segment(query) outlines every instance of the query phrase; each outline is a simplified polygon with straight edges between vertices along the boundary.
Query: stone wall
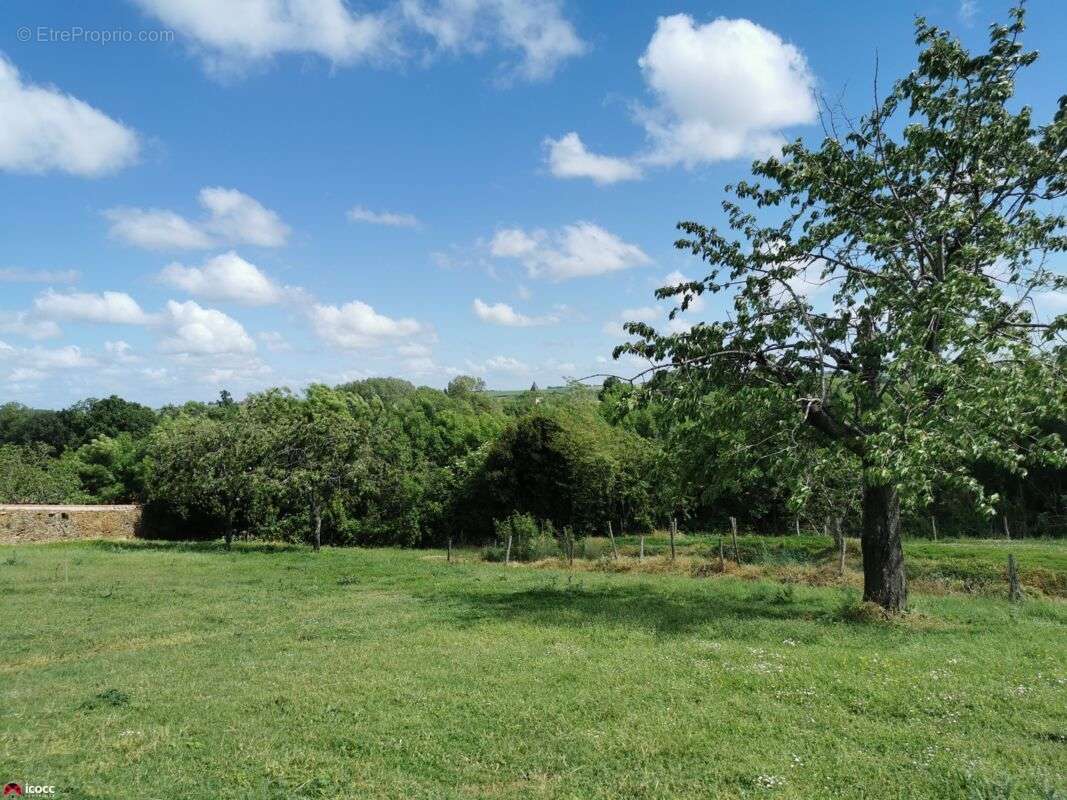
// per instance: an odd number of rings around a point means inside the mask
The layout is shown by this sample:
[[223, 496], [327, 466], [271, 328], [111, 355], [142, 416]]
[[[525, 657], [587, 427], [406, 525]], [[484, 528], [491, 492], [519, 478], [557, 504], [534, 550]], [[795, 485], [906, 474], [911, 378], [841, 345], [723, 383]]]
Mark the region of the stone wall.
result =
[[0, 543], [42, 542], [75, 539], [116, 538], [132, 538], [138, 534], [141, 524], [141, 508], [136, 505], [103, 505], [93, 506], [0, 505]]

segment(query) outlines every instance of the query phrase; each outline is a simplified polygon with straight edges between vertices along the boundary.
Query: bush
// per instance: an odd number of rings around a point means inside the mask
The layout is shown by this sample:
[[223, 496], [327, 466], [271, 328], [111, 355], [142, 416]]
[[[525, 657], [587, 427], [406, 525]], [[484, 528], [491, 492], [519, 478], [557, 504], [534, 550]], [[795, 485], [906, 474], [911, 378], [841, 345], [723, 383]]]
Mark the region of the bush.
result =
[[482, 552], [485, 559], [491, 561], [503, 561], [506, 557], [509, 538], [511, 542], [511, 560], [520, 561], [532, 561], [552, 557], [557, 557], [562, 553], [555, 536], [555, 531], [550, 521], [539, 522], [532, 515], [515, 513], [502, 520], [493, 520], [498, 543], [487, 548]]

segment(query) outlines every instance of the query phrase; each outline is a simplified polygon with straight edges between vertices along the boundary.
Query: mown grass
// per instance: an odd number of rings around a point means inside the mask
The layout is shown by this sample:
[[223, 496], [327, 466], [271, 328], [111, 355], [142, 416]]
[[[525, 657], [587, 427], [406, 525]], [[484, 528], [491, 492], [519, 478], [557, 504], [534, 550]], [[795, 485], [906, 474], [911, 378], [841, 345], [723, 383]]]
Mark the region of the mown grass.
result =
[[542, 570], [465, 561], [447, 565], [439, 552], [240, 546], [228, 553], [213, 544], [83, 543], [0, 549], [0, 616], [4, 645], [0, 658], [0, 779], [56, 784], [58, 798], [740, 798], [1050, 798], [1067, 796], [1067, 603], [1035, 599], [1018, 606], [982, 596], [914, 596], [912, 614], [894, 622], [855, 622], [848, 591], [756, 581]]

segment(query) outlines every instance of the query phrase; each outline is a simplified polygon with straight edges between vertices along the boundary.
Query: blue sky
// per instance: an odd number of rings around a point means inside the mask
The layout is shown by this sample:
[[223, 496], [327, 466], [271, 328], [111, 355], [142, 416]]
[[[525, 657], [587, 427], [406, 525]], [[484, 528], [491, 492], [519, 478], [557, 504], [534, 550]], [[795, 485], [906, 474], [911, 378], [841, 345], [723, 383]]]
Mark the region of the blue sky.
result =
[[[820, 138], [812, 96], [827, 95], [858, 116], [870, 104], [876, 54], [885, 83], [913, 65], [912, 19], [918, 12], [980, 47], [991, 20], [1006, 17], [1007, 2], [944, 0], [901, 2], [580, 2], [576, 0], [242, 0], [135, 0], [92, 3], [6, 0], [0, 28], [0, 397], [50, 408], [113, 392], [154, 405], [259, 389], [391, 374], [439, 387], [457, 372], [481, 375], [493, 387], [516, 388], [632, 366], [607, 363], [625, 317], [663, 324], [666, 310], [651, 294], [673, 274], [699, 277], [699, 264], [672, 248], [678, 219], [720, 222], [721, 186], [746, 175], [752, 157], [772, 150], [783, 137]], [[1047, 119], [1065, 87], [1067, 8], [1060, 0], [1031, 0], [1027, 44], [1043, 54], [1019, 85], [1019, 97]], [[689, 322], [718, 313], [714, 301], [690, 315]]]

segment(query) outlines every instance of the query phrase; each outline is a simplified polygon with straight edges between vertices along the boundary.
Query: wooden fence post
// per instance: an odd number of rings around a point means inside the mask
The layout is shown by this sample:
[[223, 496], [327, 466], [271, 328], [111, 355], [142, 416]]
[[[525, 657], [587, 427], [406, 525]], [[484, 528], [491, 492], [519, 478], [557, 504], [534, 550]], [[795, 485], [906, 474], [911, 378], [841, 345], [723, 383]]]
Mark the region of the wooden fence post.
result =
[[643, 560], [645, 553], [645, 537], [643, 533], [640, 537], [640, 554], [639, 559]]
[[676, 556], [675, 538], [677, 527], [676, 517], [671, 519], [670, 534], [670, 540], [671, 560], [674, 561]]
[[724, 536], [720, 534], [719, 541], [719, 552], [720, 568], [720, 572], [725, 572], [724, 545]]
[[936, 517], [932, 515], [931, 518], [931, 524], [934, 543], [938, 541], [938, 530], [937, 526]]
[[613, 553], [613, 558], [617, 560], [619, 557], [618, 549], [617, 548], [615, 538], [613, 533], [612, 522], [608, 519], [607, 524], [608, 533]]
[[846, 542], [841, 526], [841, 520], [839, 517], [836, 521], [836, 526], [839, 550], [839, 575], [844, 576], [845, 572]]
[[1013, 555], [1009, 553], [1008, 558], [1007, 574], [1009, 585], [1009, 599], [1014, 602], [1019, 602], [1024, 599], [1024, 595], [1018, 573], [1017, 564]]
[[735, 558], [736, 563], [741, 564], [740, 559], [737, 540], [737, 519], [731, 515], [730, 520], [732, 537], [732, 541]]
[[447, 558], [447, 562], [451, 564], [452, 558], [452, 538], [450, 535], [448, 538]]
[[505, 560], [505, 564], [510, 564], [510, 556], [512, 545], [513, 534], [509, 531], [507, 542]]
[[795, 519], [795, 532], [798, 537], [801, 535], [800, 524], [800, 518], [798, 515]]
[[1006, 537], [1009, 540], [1011, 540], [1011, 533], [1007, 513], [1002, 515], [1003, 522], [1003, 526]]

